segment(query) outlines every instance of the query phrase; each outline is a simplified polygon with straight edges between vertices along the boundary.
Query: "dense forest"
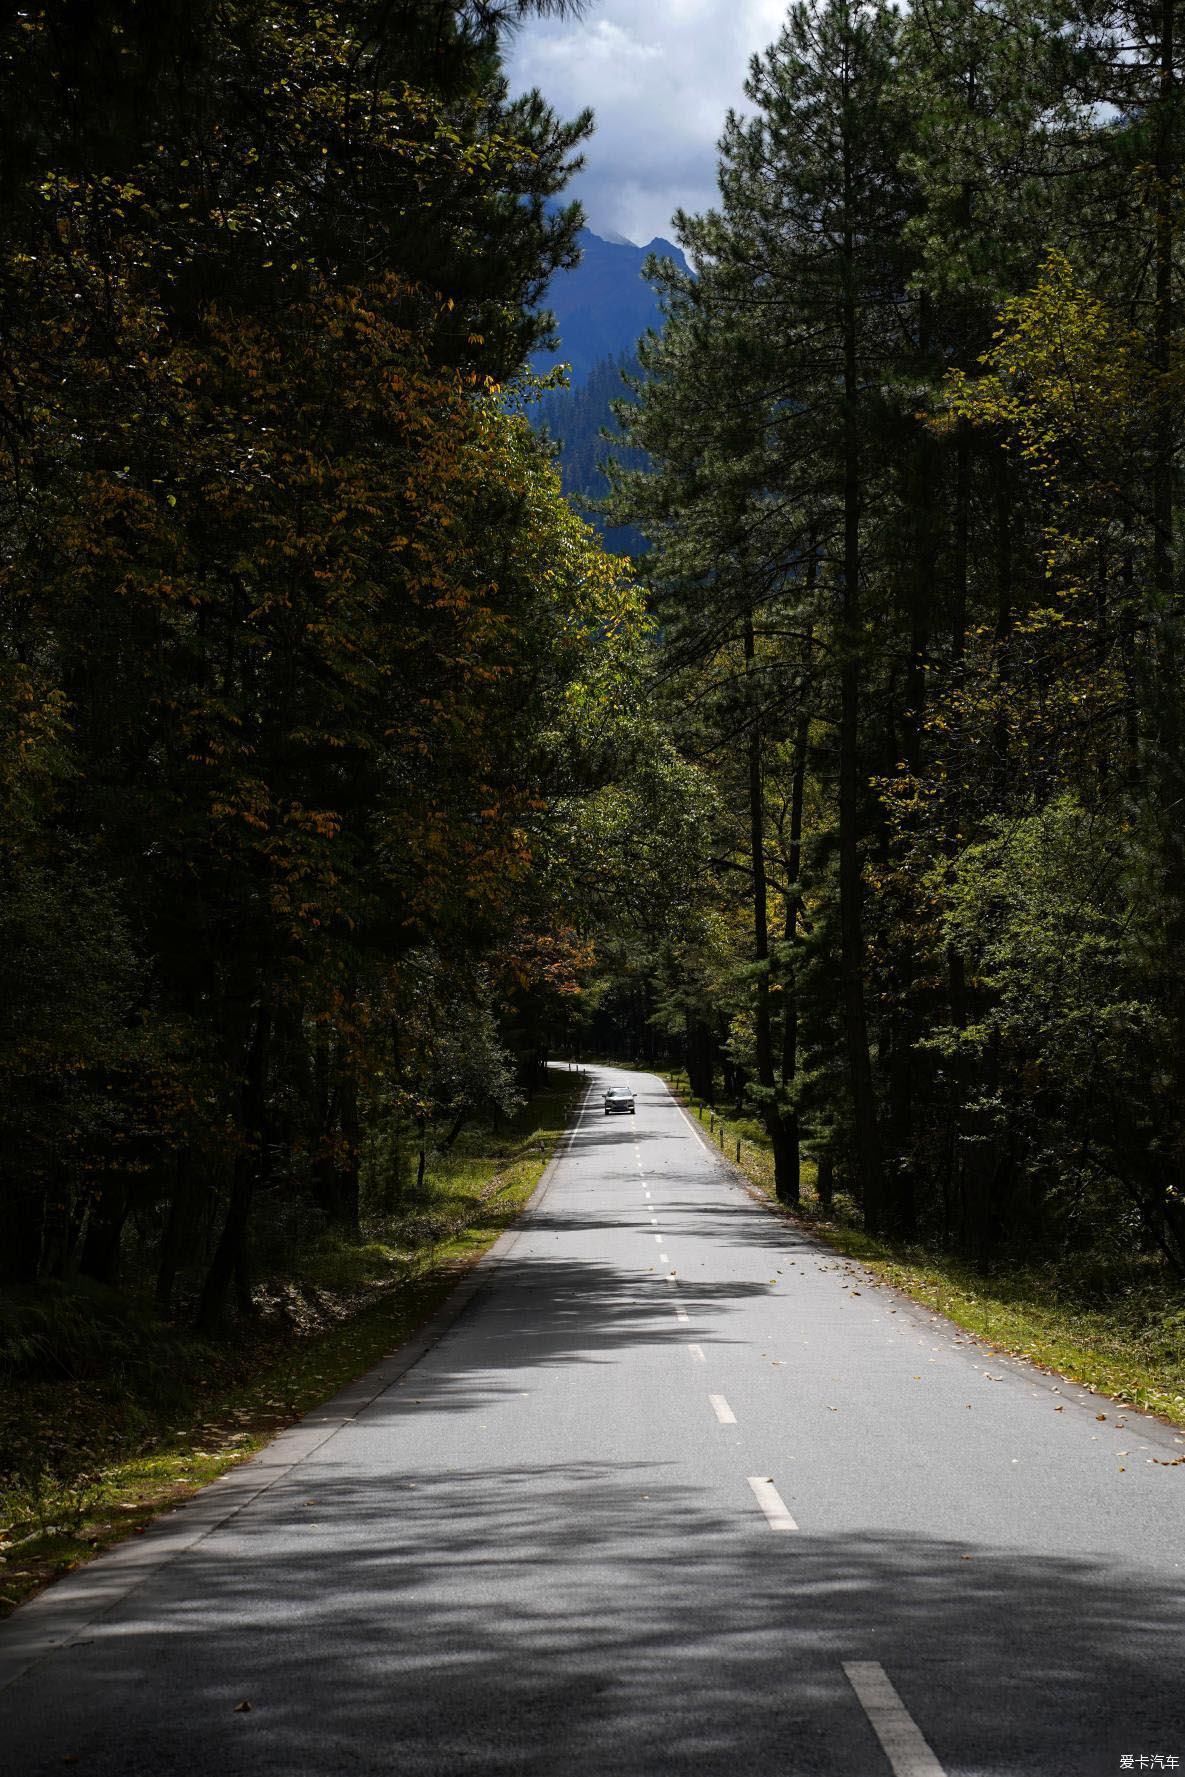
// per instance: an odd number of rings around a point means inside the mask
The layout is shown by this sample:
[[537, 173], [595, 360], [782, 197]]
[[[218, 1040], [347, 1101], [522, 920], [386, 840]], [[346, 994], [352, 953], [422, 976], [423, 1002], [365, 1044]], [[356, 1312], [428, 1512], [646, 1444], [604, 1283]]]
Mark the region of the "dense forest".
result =
[[553, 272], [573, 262], [580, 209], [557, 204], [591, 120], [558, 121], [537, 93], [511, 100], [498, 58], [511, 20], [549, 7], [464, 0], [359, 0], [325, 9], [294, 0], [190, 0], [179, 6], [52, 3], [10, 16], [0, 37], [3, 531], [0, 650], [0, 1276], [11, 1287], [76, 1277], [146, 1292], [208, 1333], [251, 1306], [253, 1231], [262, 1215], [357, 1230], [361, 1198], [388, 1203], [469, 1118], [505, 1114], [534, 1079], [550, 1011], [576, 990], [599, 922], [632, 896], [654, 904], [679, 893], [683, 765], [647, 710], [650, 630], [638, 584], [565, 504], [549, 454], [507, 398], [507, 388], [550, 331], [541, 303]]
[[508, 1113], [561, 1033], [686, 1063], [696, 1093], [746, 1105], [764, 1124], [784, 1202], [845, 1192], [874, 1233], [934, 1235], [981, 1259], [1009, 1243], [1103, 1245], [1185, 1270], [1185, 702], [1180, 547], [1182, 23], [1175, 0], [922, 0], [908, 9], [844, 0], [795, 6], [723, 130], [717, 210], [675, 219], [686, 263], [657, 263], [666, 321], [639, 343], [613, 477], [612, 521], [649, 546], [634, 569], [573, 512], [532, 415], [525, 365], [549, 343], [548, 282], [576, 258], [580, 208], [558, 201], [592, 125], [508, 92], [500, 58], [512, 22], [553, 7], [468, 0], [195, 0], [165, 8], [50, 0], [0, 33], [0, 499], [0, 1281], [19, 1289], [77, 1277], [136, 1288], [209, 1334], [251, 1308], [253, 1230], [263, 1214], [355, 1230], [469, 1120]]
[[606, 549], [632, 557], [646, 552], [647, 540], [635, 526], [608, 523], [609, 463], [641, 469], [648, 465], [644, 454], [626, 444], [613, 406], [625, 397], [624, 385], [641, 372], [636, 358], [624, 355], [607, 358], [593, 366], [578, 386], [545, 389], [529, 410], [533, 422], [557, 449], [562, 489], [570, 504], [600, 530]]
[[1185, 699], [1180, 558], [1182, 15], [1174, 1], [919, 0], [911, 7], [819, 0], [793, 7], [777, 43], [752, 62], [745, 110], [729, 117], [720, 146], [718, 208], [675, 220], [694, 275], [665, 267], [666, 327], [641, 344], [642, 376], [620, 419], [653, 472], [617, 471], [616, 511], [653, 540], [645, 570], [661, 626], [663, 707], [683, 755], [710, 775], [716, 808], [702, 855], [710, 891], [676, 940], [621, 941], [597, 990], [598, 1028], [628, 1027], [631, 1043], [682, 1045], [695, 1092], [756, 1107], [775, 1153], [778, 1195], [794, 1204], [808, 1173], [824, 1202], [846, 1190], [873, 1232], [936, 1235], [979, 1260], [1016, 1245], [1143, 1253], [1185, 1270]]

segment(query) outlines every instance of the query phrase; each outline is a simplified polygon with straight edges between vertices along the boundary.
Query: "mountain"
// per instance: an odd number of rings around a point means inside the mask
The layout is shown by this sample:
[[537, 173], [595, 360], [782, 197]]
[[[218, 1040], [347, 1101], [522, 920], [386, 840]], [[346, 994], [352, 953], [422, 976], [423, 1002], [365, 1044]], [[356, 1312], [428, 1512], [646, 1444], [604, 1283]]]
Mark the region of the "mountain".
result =
[[557, 352], [535, 354], [531, 368], [541, 375], [561, 362], [571, 365], [571, 387], [548, 392], [534, 409], [534, 423], [557, 443], [564, 490], [576, 506], [598, 526], [609, 549], [636, 556], [647, 547], [641, 534], [628, 527], [608, 528], [587, 502], [602, 499], [609, 489], [601, 466], [610, 452], [635, 467], [643, 464], [642, 454], [623, 450], [601, 436], [603, 429], [619, 432], [609, 403], [626, 395], [621, 374], [637, 374], [636, 343], [648, 329], [662, 327], [662, 314], [657, 293], [642, 274], [648, 256], [669, 257], [684, 270], [688, 268], [680, 249], [660, 236], [642, 248], [617, 236], [600, 236], [583, 229], [579, 237], [583, 258], [573, 271], [556, 275], [545, 300], [556, 317], [560, 341]]
[[659, 236], [642, 248], [619, 237], [607, 238], [582, 229], [578, 238], [583, 257], [575, 270], [556, 274], [545, 299], [556, 318], [561, 343], [558, 352], [535, 354], [531, 368], [541, 373], [564, 361], [571, 364], [573, 387], [580, 386], [598, 362], [633, 353], [637, 340], [648, 328], [662, 325], [658, 295], [642, 274], [644, 263], [651, 254], [671, 258], [684, 270], [687, 264], [679, 248]]
[[533, 412], [533, 423], [557, 444], [563, 490], [575, 508], [600, 530], [605, 545], [614, 552], [635, 556], [645, 552], [647, 545], [642, 534], [632, 527], [610, 527], [590, 503], [601, 500], [610, 492], [602, 464], [610, 454], [629, 467], [645, 467], [645, 455], [618, 442], [621, 431], [610, 404], [630, 396], [622, 375], [638, 375], [639, 367], [632, 351], [595, 363], [579, 387], [556, 389], [544, 395]]

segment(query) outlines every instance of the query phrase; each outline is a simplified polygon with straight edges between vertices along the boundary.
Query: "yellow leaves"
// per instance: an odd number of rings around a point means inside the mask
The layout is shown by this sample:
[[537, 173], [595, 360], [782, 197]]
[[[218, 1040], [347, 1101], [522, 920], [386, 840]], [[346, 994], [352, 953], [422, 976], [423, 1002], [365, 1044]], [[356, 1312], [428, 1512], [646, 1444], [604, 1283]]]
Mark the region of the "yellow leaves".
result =
[[342, 818], [336, 811], [323, 809], [307, 809], [298, 803], [292, 803], [284, 814], [284, 825], [298, 828], [318, 837], [329, 840], [335, 839], [342, 830]]
[[974, 379], [959, 370], [946, 379], [946, 427], [952, 418], [999, 430], [1016, 443], [1027, 460], [1047, 472], [1058, 469], [1058, 452], [1069, 445], [1101, 455], [1104, 443], [1113, 452], [1116, 430], [1135, 418], [1142, 398], [1139, 339], [1104, 302], [1081, 285], [1065, 255], [1051, 251], [1033, 290], [1004, 304], [991, 349], [979, 360], [986, 374]]

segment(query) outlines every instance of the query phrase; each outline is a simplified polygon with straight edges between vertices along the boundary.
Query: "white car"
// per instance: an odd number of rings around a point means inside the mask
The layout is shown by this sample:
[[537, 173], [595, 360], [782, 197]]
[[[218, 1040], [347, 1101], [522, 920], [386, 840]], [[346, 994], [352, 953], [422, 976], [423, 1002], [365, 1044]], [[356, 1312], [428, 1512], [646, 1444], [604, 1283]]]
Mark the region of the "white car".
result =
[[604, 1110], [606, 1115], [621, 1113], [635, 1114], [635, 1096], [632, 1090], [621, 1086], [609, 1087], [604, 1096]]

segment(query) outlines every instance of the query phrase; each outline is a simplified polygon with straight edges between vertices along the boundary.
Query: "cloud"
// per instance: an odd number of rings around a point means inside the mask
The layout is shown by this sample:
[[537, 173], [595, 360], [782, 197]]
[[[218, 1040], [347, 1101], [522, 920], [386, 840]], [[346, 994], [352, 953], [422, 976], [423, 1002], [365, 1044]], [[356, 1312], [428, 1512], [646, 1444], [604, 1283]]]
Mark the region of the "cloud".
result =
[[786, 0], [590, 0], [584, 18], [535, 21], [523, 28], [510, 48], [508, 71], [513, 91], [536, 86], [561, 115], [569, 116], [589, 105], [596, 113], [597, 131], [587, 150], [587, 166], [570, 190], [583, 201], [594, 231], [614, 231], [643, 244], [657, 235], [670, 235], [670, 217], [676, 206], [698, 211], [715, 202], [716, 145], [728, 109], [743, 106], [743, 84], [750, 56], [774, 39], [787, 13]]

